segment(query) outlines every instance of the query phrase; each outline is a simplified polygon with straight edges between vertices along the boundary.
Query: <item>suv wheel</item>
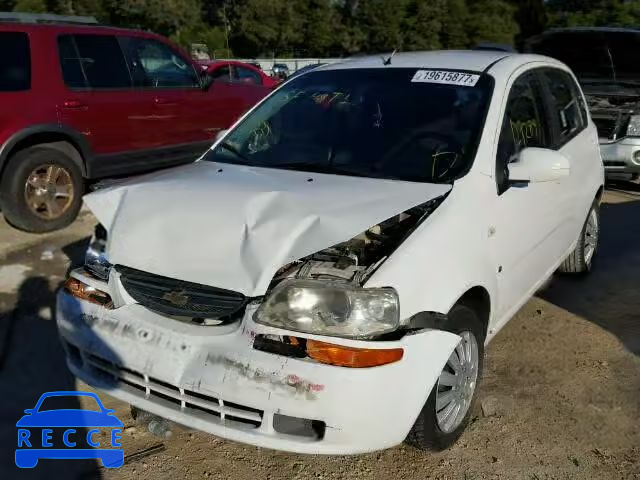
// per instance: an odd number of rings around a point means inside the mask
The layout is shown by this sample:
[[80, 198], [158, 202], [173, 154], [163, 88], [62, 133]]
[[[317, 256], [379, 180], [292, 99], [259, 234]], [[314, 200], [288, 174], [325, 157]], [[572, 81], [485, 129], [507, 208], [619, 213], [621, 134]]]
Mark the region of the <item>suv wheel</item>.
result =
[[482, 373], [484, 352], [484, 331], [482, 323], [473, 309], [465, 304], [458, 304], [452, 308], [443, 329], [460, 335], [461, 340], [450, 356], [406, 440], [408, 444], [423, 450], [442, 450], [453, 444], [463, 432], [469, 421], [476, 397], [475, 393]]
[[0, 188], [0, 200], [5, 218], [12, 226], [25, 231], [39, 233], [53, 231], [67, 226], [76, 218], [80, 208], [83, 191], [83, 183], [81, 171], [75, 162], [61, 151], [51, 148], [35, 146], [21, 151], [11, 157], [2, 177]]

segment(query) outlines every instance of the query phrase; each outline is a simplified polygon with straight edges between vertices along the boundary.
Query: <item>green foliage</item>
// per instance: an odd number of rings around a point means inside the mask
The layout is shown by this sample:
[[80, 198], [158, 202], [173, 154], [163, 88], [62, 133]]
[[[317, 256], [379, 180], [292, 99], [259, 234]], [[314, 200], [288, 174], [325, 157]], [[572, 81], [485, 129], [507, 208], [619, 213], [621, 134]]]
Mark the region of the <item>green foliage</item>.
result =
[[490, 42], [519, 45], [528, 37], [539, 33], [549, 26], [596, 25], [640, 25], [640, 1], [634, 0], [0, 0], [0, 11], [12, 10], [38, 12], [48, 11], [64, 14], [93, 15], [105, 23], [154, 31], [170, 37], [187, 49], [191, 43], [206, 43], [212, 53], [226, 51], [228, 43], [237, 56], [256, 57], [261, 55], [322, 57], [385, 52], [448, 48], [469, 48], [480, 42]]
[[18, 12], [43, 13], [47, 12], [47, 7], [44, 0], [18, 0], [13, 7], [13, 11]]
[[412, 0], [407, 3], [404, 18], [403, 32], [404, 36], [403, 50], [430, 50], [442, 48], [441, 38], [445, 24], [446, 0]]
[[443, 20], [444, 24], [441, 38], [443, 47], [450, 49], [467, 48], [469, 45], [469, 39], [467, 29], [467, 24], [469, 17], [466, 0], [448, 0]]
[[519, 30], [518, 26], [513, 19], [516, 10], [514, 6], [507, 2], [502, 0], [478, 0], [471, 3], [469, 10], [469, 17], [467, 21], [468, 43], [474, 45], [478, 43], [487, 42], [512, 45], [515, 37]]
[[203, 23], [186, 26], [177, 30], [171, 37], [174, 42], [188, 50], [193, 43], [204, 44], [208, 46], [211, 56], [216, 52], [224, 52], [223, 57], [230, 57], [232, 53], [228, 51], [223, 27], [212, 27]]

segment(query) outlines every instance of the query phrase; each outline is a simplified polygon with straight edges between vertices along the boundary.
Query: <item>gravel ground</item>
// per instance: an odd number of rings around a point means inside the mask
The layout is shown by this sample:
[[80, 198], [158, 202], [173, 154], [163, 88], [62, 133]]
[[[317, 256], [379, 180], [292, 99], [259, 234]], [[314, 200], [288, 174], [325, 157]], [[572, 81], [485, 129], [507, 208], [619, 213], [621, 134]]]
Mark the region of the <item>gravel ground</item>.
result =
[[640, 296], [637, 292], [640, 275], [640, 187], [628, 183], [623, 191], [608, 191], [603, 207], [601, 252], [592, 275], [586, 278], [555, 277], [497, 336], [488, 348], [484, 377], [472, 423], [457, 445], [445, 452], [427, 454], [405, 446], [362, 456], [302, 456], [241, 445], [198, 432], [176, 430], [169, 440], [158, 439], [132, 421], [128, 406], [101, 393], [104, 402], [125, 424], [123, 440], [126, 462], [119, 470], [102, 469], [93, 461], [41, 461], [34, 470], [18, 470], [13, 464], [16, 424], [24, 409], [32, 407], [43, 391], [88, 389], [75, 381], [65, 367], [63, 354], [57, 340], [53, 309], [54, 293], [72, 263], [80, 262], [93, 219], [88, 215], [68, 229], [45, 237], [24, 239], [4, 226], [0, 228], [0, 479], [24, 478], [187, 479], [205, 478], [243, 480], [344, 479], [640, 479]]

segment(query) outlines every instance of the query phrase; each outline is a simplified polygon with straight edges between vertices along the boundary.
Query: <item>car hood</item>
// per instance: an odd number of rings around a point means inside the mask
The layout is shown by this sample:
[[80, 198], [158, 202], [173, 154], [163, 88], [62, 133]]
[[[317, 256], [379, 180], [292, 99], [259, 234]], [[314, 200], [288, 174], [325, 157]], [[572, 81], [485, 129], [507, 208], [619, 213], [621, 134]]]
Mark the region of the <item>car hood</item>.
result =
[[97, 191], [85, 197], [85, 202], [108, 231], [107, 256], [112, 265], [122, 265], [163, 276], [233, 290], [251, 297], [263, 295], [277, 270], [288, 263], [352, 238], [374, 225], [410, 208], [443, 195], [451, 189], [451, 185], [441, 185], [302, 172], [199, 161], [190, 165], [150, 175], [139, 180]]
[[123, 427], [122, 422], [116, 417], [102, 412], [76, 409], [65, 409], [61, 410], [54, 410], [39, 412], [23, 416], [16, 424], [17, 427], [118, 427]]

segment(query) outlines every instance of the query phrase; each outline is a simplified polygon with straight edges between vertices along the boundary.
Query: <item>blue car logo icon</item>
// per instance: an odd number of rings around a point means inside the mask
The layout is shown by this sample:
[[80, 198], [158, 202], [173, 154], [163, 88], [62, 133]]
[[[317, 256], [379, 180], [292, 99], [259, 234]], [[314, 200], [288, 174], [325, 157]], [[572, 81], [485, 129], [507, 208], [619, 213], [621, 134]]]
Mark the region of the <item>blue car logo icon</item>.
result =
[[[73, 391], [48, 392], [41, 396], [34, 408], [25, 410], [25, 415], [15, 424], [18, 429], [18, 447], [15, 452], [15, 464], [21, 468], [34, 468], [40, 459], [100, 459], [103, 466], [109, 468], [120, 468], [124, 462], [124, 452], [120, 443], [122, 423], [114, 414], [114, 410], [105, 408], [96, 393]], [[78, 397], [92, 397], [95, 401], [96, 409], [67, 408], [71, 400], [78, 405]], [[66, 402], [62, 408], [50, 408]]]

